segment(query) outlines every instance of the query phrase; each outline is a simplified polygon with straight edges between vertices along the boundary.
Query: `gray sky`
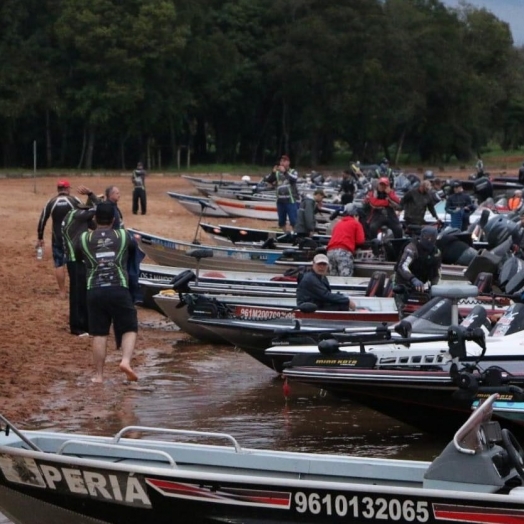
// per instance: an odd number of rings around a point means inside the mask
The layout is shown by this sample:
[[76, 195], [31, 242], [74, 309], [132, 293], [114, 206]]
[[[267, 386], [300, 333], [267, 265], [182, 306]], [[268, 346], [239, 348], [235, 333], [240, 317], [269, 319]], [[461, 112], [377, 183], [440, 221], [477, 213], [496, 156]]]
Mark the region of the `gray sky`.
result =
[[[480, 8], [485, 8], [492, 13], [499, 19], [505, 22], [509, 23], [512, 32], [515, 45], [519, 46], [524, 45], [524, 0], [468, 0], [467, 3]], [[451, 7], [457, 7], [459, 4], [459, 0], [441, 0], [442, 3]]]

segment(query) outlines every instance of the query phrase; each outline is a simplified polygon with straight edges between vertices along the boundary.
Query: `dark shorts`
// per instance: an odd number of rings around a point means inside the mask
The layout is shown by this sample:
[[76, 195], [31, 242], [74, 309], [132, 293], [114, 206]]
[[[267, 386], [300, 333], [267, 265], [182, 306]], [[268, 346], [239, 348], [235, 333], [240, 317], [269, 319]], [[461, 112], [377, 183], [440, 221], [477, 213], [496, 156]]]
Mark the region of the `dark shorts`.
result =
[[120, 287], [107, 287], [88, 290], [87, 295], [88, 318], [89, 324], [89, 334], [92, 336], [105, 336], [109, 335], [110, 327], [112, 322], [115, 333], [123, 334], [129, 332], [138, 332], [137, 313], [128, 289]]
[[66, 258], [63, 246], [56, 245], [52, 245], [52, 254], [54, 263], [54, 267], [57, 268], [64, 266], [66, 263]]

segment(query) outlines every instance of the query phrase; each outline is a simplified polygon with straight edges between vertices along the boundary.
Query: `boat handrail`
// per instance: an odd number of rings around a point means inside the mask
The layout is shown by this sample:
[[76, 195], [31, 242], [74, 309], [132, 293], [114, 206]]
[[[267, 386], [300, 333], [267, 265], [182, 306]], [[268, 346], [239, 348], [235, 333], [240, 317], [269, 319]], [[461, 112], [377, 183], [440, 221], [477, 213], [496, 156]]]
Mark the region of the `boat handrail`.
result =
[[159, 450], [144, 449], [137, 447], [113, 444], [114, 443], [102, 443], [75, 439], [71, 439], [63, 443], [57, 451], [57, 455], [62, 455], [66, 447], [73, 445], [95, 447], [110, 449], [114, 449], [139, 452], [145, 454], [156, 455], [165, 458], [173, 468], [178, 467], [172, 456], [166, 452]]
[[34, 451], [43, 452], [40, 448], [21, 432], [15, 425], [2, 415], [0, 415], [0, 420], [6, 425], [4, 431], [6, 436], [8, 436], [10, 429], [28, 446]]
[[496, 399], [499, 398], [499, 393], [494, 393], [481, 404], [479, 406], [468, 419], [457, 431], [454, 436], [453, 441], [455, 448], [460, 452], [466, 454], [475, 454], [477, 450], [463, 447], [462, 448], [461, 443], [475, 427], [490, 417], [492, 412], [492, 406]]
[[159, 433], [181, 435], [220, 438], [228, 440], [232, 443], [237, 453], [242, 453], [242, 448], [235, 438], [229, 434], [212, 432], [197, 431], [193, 430], [171, 429], [154, 427], [140, 426], [127, 426], [120, 430], [113, 438], [113, 443], [117, 444], [124, 434], [131, 431], [140, 431], [154, 433]]

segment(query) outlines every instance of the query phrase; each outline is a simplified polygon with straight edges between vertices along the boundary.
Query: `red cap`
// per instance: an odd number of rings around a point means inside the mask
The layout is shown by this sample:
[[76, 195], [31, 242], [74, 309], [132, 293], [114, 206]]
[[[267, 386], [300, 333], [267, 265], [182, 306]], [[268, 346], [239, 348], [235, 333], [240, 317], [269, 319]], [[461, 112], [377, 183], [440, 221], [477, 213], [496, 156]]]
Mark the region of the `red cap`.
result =
[[382, 184], [389, 185], [389, 179], [386, 177], [382, 177], [381, 178], [380, 177], [378, 181], [379, 185], [381, 182]]
[[290, 158], [286, 155], [282, 155], [281, 158], [281, 160], [290, 161]]
[[70, 182], [66, 179], [59, 179], [57, 183], [57, 187], [60, 188], [69, 188], [71, 187]]

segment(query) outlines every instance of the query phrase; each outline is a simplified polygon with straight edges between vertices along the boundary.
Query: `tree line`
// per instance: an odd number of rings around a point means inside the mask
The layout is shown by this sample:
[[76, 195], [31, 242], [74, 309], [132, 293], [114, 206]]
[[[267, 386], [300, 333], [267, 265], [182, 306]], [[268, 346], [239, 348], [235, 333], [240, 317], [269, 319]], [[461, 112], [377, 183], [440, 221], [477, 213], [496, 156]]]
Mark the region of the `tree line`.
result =
[[508, 25], [487, 11], [464, 4], [454, 11], [437, 0], [185, 0], [3, 0], [0, 6], [3, 29], [0, 35], [0, 100], [1, 166], [33, 166], [33, 145], [36, 141], [41, 167], [93, 169], [129, 168], [141, 159], [149, 169], [170, 167], [190, 152], [193, 162], [270, 164], [284, 151], [296, 162], [313, 166], [329, 163], [337, 149], [344, 148], [362, 162], [373, 162], [384, 155], [394, 162], [402, 155], [429, 162], [466, 161], [479, 154], [488, 142], [496, 142], [505, 150], [518, 148], [524, 141], [524, 49], [515, 47]]

